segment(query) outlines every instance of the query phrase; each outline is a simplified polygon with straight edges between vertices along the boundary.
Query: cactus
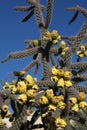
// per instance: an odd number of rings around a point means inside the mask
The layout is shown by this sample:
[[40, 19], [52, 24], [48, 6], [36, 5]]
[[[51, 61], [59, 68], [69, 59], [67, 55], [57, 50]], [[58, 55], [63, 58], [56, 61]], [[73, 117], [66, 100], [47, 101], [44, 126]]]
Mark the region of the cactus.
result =
[[[86, 130], [87, 128], [87, 103], [86, 101], [87, 87], [86, 83], [83, 87], [82, 82], [87, 82], [87, 73], [86, 75], [87, 67], [87, 61], [82, 62], [82, 58], [87, 57], [87, 44], [83, 44], [81, 40], [87, 39], [86, 35], [87, 31], [87, 22], [86, 20], [77, 35], [71, 37], [67, 36], [63, 36], [59, 34], [57, 30], [49, 31], [49, 27], [51, 23], [52, 19], [52, 13], [54, 1], [50, 0], [47, 1], [46, 14], [46, 18], [44, 18], [42, 13], [43, 9], [45, 9], [43, 5], [41, 5], [39, 0], [28, 0], [26, 1], [30, 6], [20, 7], [19, 6], [15, 7], [15, 11], [29, 11], [30, 13], [22, 19], [22, 22], [26, 22], [28, 20], [34, 15], [36, 18], [37, 25], [39, 29], [40, 33], [40, 39], [34, 40], [25, 40], [25, 42], [29, 46], [24, 50], [11, 53], [5, 58], [2, 61], [2, 63], [6, 62], [11, 59], [17, 59], [29, 56], [33, 56], [33, 61], [23, 69], [18, 72], [14, 71], [13, 73], [17, 78], [17, 80], [13, 80], [11, 83], [7, 82], [3, 85], [3, 89], [0, 92], [0, 130], [5, 130], [3, 129], [12, 130], [34, 130], [32, 129], [39, 130], [37, 129], [50, 130], [79, 130], [77, 129]], [[75, 14], [68, 24], [71, 24], [76, 19], [79, 13], [82, 13], [87, 18], [87, 10], [79, 6], [74, 7], [76, 8], [67, 8], [66, 11], [76, 11]], [[35, 74], [37, 74], [40, 65], [42, 68], [42, 79], [38, 80], [30, 75], [29, 70], [35, 65]], [[8, 119], [9, 123], [10, 123], [9, 127], [4, 123], [4, 119]], [[76, 62], [72, 63], [73, 54], [75, 54]], [[9, 104], [13, 112], [12, 114], [10, 111]], [[40, 118], [39, 122], [36, 121]], [[55, 45], [59, 45], [56, 48]]]

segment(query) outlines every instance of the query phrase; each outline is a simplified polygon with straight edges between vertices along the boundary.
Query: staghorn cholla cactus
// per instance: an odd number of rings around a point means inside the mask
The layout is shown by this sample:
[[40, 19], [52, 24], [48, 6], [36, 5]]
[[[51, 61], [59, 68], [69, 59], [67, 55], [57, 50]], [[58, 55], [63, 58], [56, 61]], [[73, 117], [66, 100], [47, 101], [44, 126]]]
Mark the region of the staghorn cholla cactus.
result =
[[[29, 65], [19, 72], [13, 72], [15, 77], [17, 75], [17, 81], [13, 80], [12, 83], [5, 82], [3, 88], [0, 92], [0, 130], [5, 130], [3, 129], [12, 130], [31, 130], [35, 129], [38, 130], [39, 128], [45, 130], [61, 130], [59, 129], [66, 130], [79, 130], [77, 129], [86, 130], [87, 128], [87, 101], [86, 103], [87, 86], [83, 86], [80, 84], [84, 81], [87, 81], [87, 73], [86, 75], [87, 67], [87, 61], [82, 62], [82, 58], [87, 57], [87, 44], [83, 44], [81, 40], [87, 39], [87, 20], [83, 25], [77, 35], [72, 37], [64, 36], [59, 35], [57, 30], [53, 30], [52, 32], [48, 31], [52, 16], [53, 0], [48, 0], [47, 2], [46, 17], [45, 21], [41, 11], [45, 8], [40, 4], [39, 0], [26, 0], [29, 6], [25, 7], [15, 7], [15, 11], [32, 11], [28, 15], [24, 17], [22, 21], [25, 22], [33, 15], [35, 15], [38, 27], [40, 31], [40, 40], [29, 40], [25, 41], [29, 46], [23, 51], [14, 52], [8, 55], [2, 62], [6, 62], [10, 59], [15, 59], [22, 58], [28, 56], [33, 56], [33, 61]], [[43, 73], [42, 79], [40, 81], [28, 74], [26, 74], [35, 64], [36, 66], [35, 73], [37, 73], [39, 65], [41, 65], [43, 69], [42, 73]], [[69, 23], [72, 23], [76, 18], [80, 11], [86, 18], [87, 16], [87, 10], [78, 6], [75, 8], [67, 8], [68, 12], [73, 10], [76, 11], [74, 16]], [[76, 59], [75, 63], [72, 63], [73, 54], [75, 54], [75, 59]], [[9, 126], [5, 124], [5, 119], [9, 119]], [[10, 112], [9, 105], [13, 111], [12, 113]], [[39, 117], [41, 122], [36, 123]], [[59, 60], [54, 60], [56, 56]], [[54, 47], [56, 43], [59, 46]]]

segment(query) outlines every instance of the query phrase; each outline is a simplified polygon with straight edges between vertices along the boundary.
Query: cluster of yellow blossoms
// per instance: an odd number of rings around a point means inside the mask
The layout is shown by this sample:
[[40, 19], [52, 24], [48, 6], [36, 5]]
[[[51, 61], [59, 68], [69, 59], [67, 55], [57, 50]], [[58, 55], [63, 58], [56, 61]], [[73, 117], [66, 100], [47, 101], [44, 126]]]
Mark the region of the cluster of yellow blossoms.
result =
[[62, 95], [55, 96], [53, 90], [51, 89], [47, 89], [46, 92], [45, 96], [41, 96], [39, 100], [40, 104], [43, 105], [47, 105], [48, 103], [48, 111], [55, 111], [57, 107], [58, 107], [58, 108], [63, 110], [65, 107], [66, 106], [64, 102], [63, 103], [64, 99], [64, 96]]
[[54, 81], [56, 83], [56, 87], [60, 88], [64, 88], [64, 87], [68, 88], [72, 86], [72, 82], [70, 80], [72, 76], [72, 73], [69, 71], [64, 71], [63, 69], [59, 69], [55, 66], [53, 66], [51, 70], [52, 78], [51, 76], [51, 81]]
[[84, 92], [78, 92], [80, 93], [76, 96], [78, 97], [73, 97], [69, 98], [69, 100], [71, 104], [71, 110], [77, 112], [81, 109], [87, 108], [87, 102], [85, 101], [86, 95]]
[[11, 115], [11, 114], [9, 110], [9, 107], [8, 106], [4, 104], [4, 106], [3, 104], [1, 108], [0, 106], [0, 125], [2, 125], [3, 121], [2, 122], [3, 118], [8, 117]]
[[37, 40], [33, 40], [33, 44], [34, 46], [38, 46], [39, 45], [39, 41]]
[[67, 48], [65, 41], [62, 40], [60, 43], [59, 48], [60, 54], [61, 56], [65, 56], [66, 51], [70, 48], [68, 46]]
[[53, 30], [51, 33], [48, 31], [46, 32], [42, 38], [43, 42], [44, 41], [52, 42], [53, 44], [57, 44], [58, 42], [61, 38], [61, 36], [59, 35], [57, 30]]
[[56, 118], [55, 122], [55, 126], [59, 128], [65, 128], [67, 125], [66, 121], [60, 118]]
[[81, 58], [85, 57], [86, 55], [87, 57], [87, 51], [85, 46], [83, 45], [80, 46], [80, 51], [77, 51], [77, 56]]
[[21, 104], [26, 103], [26, 101], [30, 101], [28, 102], [32, 101], [31, 102], [35, 101], [35, 99], [36, 93], [38, 89], [38, 85], [36, 83], [35, 85], [36, 79], [34, 78], [32, 78], [32, 76], [28, 74], [24, 79], [24, 81], [17, 81], [19, 82], [13, 81], [12, 84], [8, 84], [10, 83], [6, 82], [3, 88], [4, 89], [10, 89], [12, 94], [17, 94], [17, 101]]
[[[55, 96], [53, 90], [54, 89], [47, 89], [45, 95], [40, 97], [39, 101], [42, 106], [43, 104], [43, 108], [45, 104], [47, 107], [47, 111], [46, 112], [42, 114], [42, 118], [47, 118], [49, 116], [49, 112], [55, 112], [57, 108], [61, 110], [65, 109], [66, 105], [64, 102], [64, 96], [62, 95]], [[62, 127], [60, 128], [66, 127], [67, 124], [63, 119], [59, 118], [54, 118], [54, 120], [53, 120], [56, 127]]]

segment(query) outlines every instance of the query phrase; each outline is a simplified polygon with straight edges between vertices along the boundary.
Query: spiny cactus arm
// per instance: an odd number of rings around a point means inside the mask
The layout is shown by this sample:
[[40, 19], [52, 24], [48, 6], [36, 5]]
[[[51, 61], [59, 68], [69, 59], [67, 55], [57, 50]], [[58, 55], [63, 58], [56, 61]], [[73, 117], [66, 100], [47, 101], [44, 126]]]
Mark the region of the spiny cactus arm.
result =
[[82, 40], [84, 39], [87, 32], [87, 20], [83, 25], [80, 31], [77, 35], [76, 41], [75, 39], [73, 46], [72, 44], [72, 48], [71, 48], [74, 53], [78, 48], [79, 47]]
[[38, 67], [41, 63], [41, 57], [42, 57], [41, 53], [38, 53], [38, 55], [36, 59], [32, 61], [29, 65], [24, 68], [23, 70], [27, 72], [28, 71], [35, 65], [36, 65], [35, 75], [37, 73], [38, 69], [37, 65]]
[[74, 15], [70, 21], [69, 22], [70, 25], [73, 21], [74, 22], [77, 17], [79, 13], [77, 10]]
[[71, 61], [72, 53], [71, 49], [69, 49], [65, 52], [65, 56], [63, 56], [64, 65], [69, 71], [71, 66]]
[[49, 80], [44, 80], [40, 81], [37, 81], [37, 86], [38, 84], [41, 88], [41, 86], [44, 86], [49, 87], [47, 86], [51, 87], [55, 85], [55, 83], [53, 81]]
[[48, 55], [50, 56], [50, 59], [53, 66], [57, 65], [56, 64], [54, 57], [54, 55], [52, 54]]
[[[38, 4], [36, 2], [27, 2], [30, 4], [31, 3], [31, 6], [24, 6], [20, 7], [16, 6], [14, 9], [17, 11], [25, 12], [26, 11], [30, 11], [30, 13], [23, 18], [22, 21], [23, 22], [25, 22], [29, 19], [34, 15], [34, 12], [35, 6], [36, 8]], [[39, 5], [41, 10], [44, 10], [44, 6], [43, 5]]]
[[71, 69], [79, 69], [79, 71], [86, 71], [87, 69], [87, 62], [78, 62], [80, 63], [75, 63], [71, 64]]
[[3, 63], [9, 60], [10, 59], [16, 59], [23, 58], [24, 57], [33, 55], [37, 53], [38, 51], [38, 47], [33, 47], [35, 48], [27, 49], [28, 50], [14, 52], [9, 54], [7, 58], [3, 59], [1, 62]]
[[33, 9], [30, 13], [23, 18], [22, 17], [22, 22], [25, 22], [33, 16], [34, 12], [34, 11]]
[[34, 47], [33, 40], [26, 40], [24, 41], [27, 46], [26, 49], [28, 49]]
[[78, 76], [73, 78], [72, 80], [78, 82], [78, 83], [83, 81], [87, 81], [87, 75], [80, 75]]
[[[34, 10], [35, 9], [31, 10], [31, 12], [22, 19], [22, 22], [25, 22], [29, 19], [34, 15]], [[43, 9], [42, 7], [41, 9]]]
[[74, 84], [74, 88], [75, 88], [80, 92], [85, 92], [87, 95], [87, 86], [80, 85], [78, 84]]
[[17, 6], [13, 8], [17, 11], [19, 11], [23, 12], [31, 10], [35, 8], [35, 6], [25, 6], [19, 7], [21, 6]]
[[51, 20], [52, 14], [53, 4], [54, 0], [48, 0], [47, 7], [46, 15], [45, 28], [47, 29], [49, 27]]
[[19, 112], [13, 124], [12, 123], [12, 128], [11, 126], [9, 130], [20, 130], [21, 126], [22, 126], [22, 122], [24, 118], [26, 115], [27, 106], [25, 105], [22, 106], [21, 104], [20, 114]]
[[41, 10], [44, 10], [45, 7], [37, 2], [40, 2], [36, 0], [27, 0], [28, 3], [35, 7], [38, 7], [38, 4], [40, 6]]
[[[67, 11], [74, 11], [82, 13], [86, 18], [87, 16], [87, 9], [85, 9], [81, 7], [78, 5], [74, 8], [66, 8]], [[75, 18], [74, 21], [75, 20], [78, 14], [77, 14]], [[71, 21], [72, 23], [73, 21], [73, 20]]]
[[35, 11], [36, 21], [38, 26], [40, 30], [41, 36], [46, 32], [44, 31], [46, 31], [44, 27], [45, 25], [44, 18], [41, 11], [39, 4], [39, 0], [34, 0], [36, 1], [38, 6], [35, 8], [34, 13]]
[[69, 98], [74, 97], [76, 97], [78, 93], [78, 92], [74, 87], [74, 86], [71, 87], [65, 90], [65, 95], [64, 99], [66, 104], [65, 110], [63, 112], [63, 116], [65, 116], [66, 117], [69, 113], [71, 111], [70, 108], [71, 104], [70, 106]]
[[2, 91], [1, 89], [0, 94], [1, 97], [7, 99], [5, 98], [9, 98], [13, 100], [16, 100], [16, 97], [12, 94], [10, 93], [12, 92], [7, 89], [3, 90]]
[[72, 41], [74, 41], [76, 37], [77, 36], [61, 36], [62, 41], [64, 39], [65, 40], [66, 39]]
[[31, 121], [31, 125], [35, 125], [34, 124], [36, 121], [40, 116], [40, 114], [41, 114], [39, 109], [37, 110], [36, 110], [32, 116], [30, 123]]
[[38, 7], [38, 4], [37, 0], [26, 0], [28, 3], [37, 7]]
[[58, 62], [59, 66], [61, 66], [62, 69], [64, 66], [64, 61], [62, 57], [60, 55], [58, 58]]
[[76, 38], [76, 36], [61, 36], [61, 40], [67, 40], [67, 44], [69, 45], [73, 45], [74, 42]]
[[59, 48], [54, 48], [52, 47], [49, 51], [49, 52], [55, 54], [53, 55], [58, 55], [59, 51]]
[[50, 68], [49, 61], [45, 58], [47, 57], [42, 57], [42, 62], [43, 72], [43, 76], [45, 80], [49, 79], [50, 81]]

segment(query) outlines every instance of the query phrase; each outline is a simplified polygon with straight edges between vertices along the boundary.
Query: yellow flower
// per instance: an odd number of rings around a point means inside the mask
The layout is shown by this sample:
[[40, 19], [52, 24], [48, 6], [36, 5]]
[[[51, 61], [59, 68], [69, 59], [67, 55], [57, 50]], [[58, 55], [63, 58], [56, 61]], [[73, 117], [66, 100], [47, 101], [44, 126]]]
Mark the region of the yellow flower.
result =
[[69, 48], [70, 47], [66, 47], [62, 50], [66, 52]]
[[62, 69], [58, 69], [57, 74], [60, 78], [61, 77], [64, 75], [64, 70]]
[[26, 94], [20, 94], [17, 99], [17, 101], [21, 104], [26, 103], [27, 99], [27, 98]]
[[59, 101], [63, 101], [64, 99], [65, 98], [61, 95], [59, 96], [54, 96], [51, 100], [52, 103], [56, 105], [57, 105]]
[[79, 108], [87, 108], [87, 103], [85, 101], [81, 101], [79, 104]]
[[65, 128], [67, 125], [66, 121], [60, 118], [57, 118], [55, 121], [55, 126], [58, 127]]
[[41, 96], [39, 100], [40, 104], [45, 105], [49, 103], [47, 102], [49, 102], [47, 97], [45, 96]]
[[73, 74], [69, 71], [65, 71], [64, 76], [64, 78], [68, 80], [71, 79], [72, 75]]
[[7, 112], [8, 110], [8, 106], [7, 105], [3, 105], [1, 108], [3, 112]]
[[35, 102], [35, 99], [33, 98], [28, 100], [30, 101], [28, 102]]
[[61, 41], [61, 36], [59, 34], [57, 37], [58, 42], [60, 39]]
[[71, 105], [73, 105], [77, 103], [77, 98], [75, 97], [71, 97], [72, 98], [69, 98], [70, 103], [71, 101]]
[[52, 40], [53, 39], [60, 40], [61, 38], [61, 36], [59, 35], [57, 30], [53, 30], [51, 33]]
[[51, 35], [52, 34], [48, 31], [46, 31], [45, 36], [50, 37]]
[[35, 98], [36, 94], [36, 91], [32, 89], [30, 89], [27, 91], [27, 95], [29, 99], [34, 98]]
[[64, 88], [64, 79], [62, 78], [60, 78], [57, 83], [57, 87], [60, 87]]
[[84, 53], [80, 52], [82, 51], [77, 51], [77, 56], [80, 56], [78, 57], [83, 58], [84, 57]]
[[26, 71], [23, 70], [19, 72], [21, 77], [22, 76], [27, 73], [26, 72]]
[[81, 58], [85, 57], [84, 56], [84, 54], [80, 53], [79, 56]]
[[58, 97], [59, 101], [63, 101], [64, 100], [64, 96], [63, 95], [59, 95]]
[[59, 70], [55, 67], [57, 66], [53, 66], [51, 70], [52, 75], [57, 75], [58, 71]]
[[30, 87], [34, 85], [34, 80], [31, 75], [28, 75], [25, 77], [25, 81], [28, 87]]
[[18, 72], [16, 71], [13, 72], [14, 76], [23, 77], [26, 72], [26, 71], [23, 70]]
[[56, 110], [56, 106], [55, 106], [52, 104], [51, 103], [48, 107], [48, 111], [55, 111]]
[[43, 37], [42, 35], [42, 40], [45, 41], [52, 41], [51, 34], [49, 31], [46, 31], [44, 35]]
[[16, 79], [15, 81], [14, 79], [12, 82], [12, 85], [16, 85], [17, 83]]
[[85, 50], [84, 55], [87, 56], [87, 51], [86, 52]]
[[83, 45], [80, 46], [81, 52], [84, 52], [85, 50], [85, 46]]
[[47, 89], [46, 91], [46, 95], [48, 99], [51, 99], [54, 95], [53, 90], [51, 89]]
[[65, 56], [66, 52], [69, 48], [70, 47], [64, 47], [66, 48], [62, 48], [62, 51], [60, 55], [63, 56]]
[[33, 40], [33, 42], [34, 46], [38, 46], [38, 40]]
[[61, 41], [60, 44], [60, 48], [63, 49], [65, 48], [66, 44], [64, 41]]
[[52, 40], [53, 45], [54, 44], [57, 44], [58, 42], [58, 40]]
[[9, 89], [10, 84], [7, 82], [5, 82], [3, 88], [4, 89]]
[[86, 96], [87, 95], [83, 92], [79, 92], [78, 96], [77, 94], [77, 98], [80, 102], [81, 101], [85, 100]]
[[14, 94], [17, 92], [17, 87], [16, 86], [12, 84], [11, 86], [10, 84], [10, 88], [13, 95]]
[[38, 85], [36, 84], [35, 83], [32, 87], [32, 89], [37, 90], [38, 90]]
[[37, 82], [37, 78], [36, 77], [32, 79], [34, 80], [32, 81]]
[[47, 113], [44, 113], [41, 115], [42, 117], [43, 118], [47, 116]]
[[70, 80], [66, 80], [65, 82], [64, 80], [65, 87], [71, 87], [72, 86], [72, 82]]
[[10, 117], [11, 115], [10, 111], [8, 110], [5, 116], [6, 117]]
[[42, 39], [44, 41], [51, 41], [53, 39], [50, 37], [43, 36]]
[[62, 101], [58, 102], [58, 106], [57, 104], [58, 108], [59, 108], [63, 110], [64, 109], [65, 109], [66, 104], [63, 102]]
[[2, 121], [2, 117], [0, 113], [0, 124], [1, 126], [3, 122]]
[[58, 81], [58, 77], [56, 76], [52, 76], [51, 78], [51, 82], [52, 81], [56, 83]]
[[24, 81], [19, 81], [17, 85], [17, 91], [20, 93], [26, 92], [26, 85]]
[[61, 56], [65, 56], [65, 52], [63, 50], [61, 53]]
[[72, 109], [70, 110], [77, 112], [79, 111], [79, 107], [78, 104], [76, 104], [70, 108]]
[[53, 30], [51, 33], [51, 37], [54, 39], [56, 39], [58, 37], [58, 33], [57, 30]]

